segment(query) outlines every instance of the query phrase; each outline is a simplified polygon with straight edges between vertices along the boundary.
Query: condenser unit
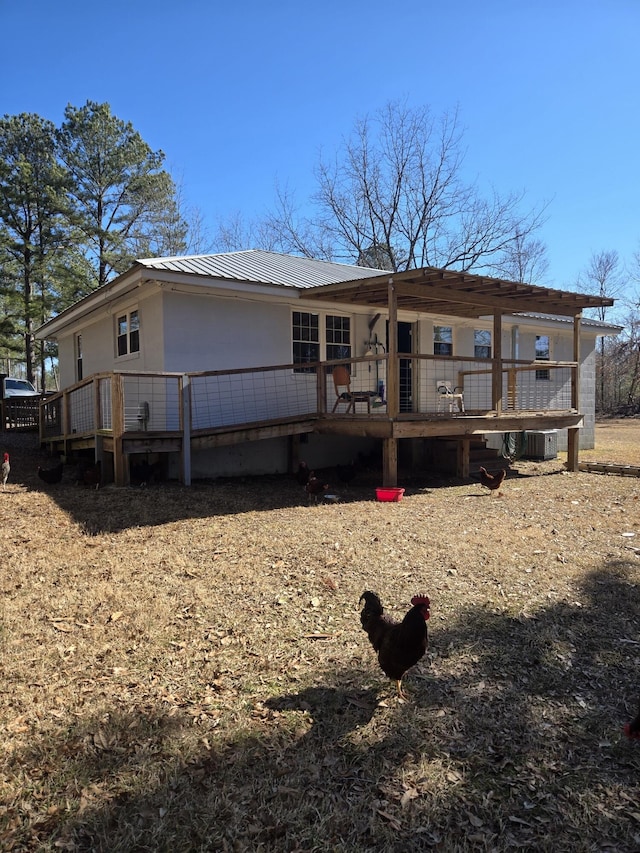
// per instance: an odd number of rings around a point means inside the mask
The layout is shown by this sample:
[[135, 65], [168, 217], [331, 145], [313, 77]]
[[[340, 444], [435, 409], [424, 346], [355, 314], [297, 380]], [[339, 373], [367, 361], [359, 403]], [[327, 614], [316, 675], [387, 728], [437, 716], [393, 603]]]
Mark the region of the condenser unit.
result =
[[531, 459], [540, 460], [548, 460], [557, 458], [557, 430], [537, 430], [535, 431], [527, 431], [526, 436], [526, 456]]

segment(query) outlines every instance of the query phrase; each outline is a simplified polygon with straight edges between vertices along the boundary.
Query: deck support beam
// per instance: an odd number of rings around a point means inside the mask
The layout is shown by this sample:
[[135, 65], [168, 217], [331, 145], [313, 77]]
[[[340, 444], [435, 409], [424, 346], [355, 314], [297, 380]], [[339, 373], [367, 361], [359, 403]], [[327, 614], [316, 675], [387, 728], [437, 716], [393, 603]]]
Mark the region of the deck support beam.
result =
[[183, 484], [187, 486], [191, 485], [191, 409], [190, 396], [191, 392], [190, 379], [186, 373], [182, 378], [181, 387], [182, 411], [182, 442], [181, 471]]
[[[579, 411], [580, 407], [580, 332], [582, 313], [578, 313], [574, 316], [573, 337], [573, 360], [576, 366], [571, 368], [571, 405], [574, 410]], [[569, 428], [567, 432], [567, 461], [566, 466], [569, 471], [576, 472], [579, 470], [579, 443], [580, 430], [577, 428]]]
[[395, 488], [398, 484], [398, 440], [394, 438], [387, 438], [383, 440], [383, 480], [382, 485], [386, 488]]
[[397, 295], [392, 278], [390, 278], [388, 284], [388, 358], [387, 381], [387, 414], [390, 419], [396, 418], [399, 412], [399, 371], [398, 348], [397, 309]]
[[[388, 301], [388, 358], [387, 381], [387, 413], [390, 420], [397, 418], [399, 411], [399, 370], [398, 347], [397, 310], [397, 294], [394, 284], [393, 278], [389, 278], [387, 291]], [[383, 486], [392, 488], [398, 486], [398, 441], [394, 436], [383, 439]]]
[[456, 476], [462, 479], [469, 479], [470, 463], [470, 450], [471, 440], [469, 436], [463, 436], [457, 443], [457, 451]]
[[492, 380], [492, 407], [498, 415], [501, 415], [503, 409], [502, 386], [502, 315], [500, 311], [495, 311], [493, 317], [493, 328], [492, 355], [493, 359]]
[[577, 472], [579, 469], [579, 439], [580, 429], [575, 427], [567, 429], [567, 461], [566, 466], [568, 471]]
[[124, 399], [123, 378], [121, 374], [115, 372], [112, 376], [111, 388], [112, 402], [111, 400], [112, 418], [113, 444], [114, 480], [116, 486], [127, 486], [129, 482], [129, 470], [125, 463], [123, 448], [124, 422]]

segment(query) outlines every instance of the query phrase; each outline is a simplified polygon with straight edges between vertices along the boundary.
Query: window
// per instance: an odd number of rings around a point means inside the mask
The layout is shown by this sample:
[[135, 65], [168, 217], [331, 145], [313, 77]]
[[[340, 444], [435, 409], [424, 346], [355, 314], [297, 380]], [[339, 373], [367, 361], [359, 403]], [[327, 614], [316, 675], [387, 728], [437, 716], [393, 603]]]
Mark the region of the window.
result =
[[139, 315], [137, 309], [127, 314], [122, 315], [117, 318], [117, 357], [139, 352], [140, 348], [140, 338]]
[[[306, 312], [300, 312], [294, 311], [292, 315], [292, 338], [293, 360], [294, 364], [301, 364], [326, 360], [344, 359], [348, 363], [352, 357], [351, 334], [351, 321], [349, 316], [326, 315], [322, 326], [320, 320], [319, 315]], [[293, 372], [300, 373], [315, 373], [315, 368], [296, 367]]]
[[434, 355], [442, 355], [451, 356], [453, 353], [453, 335], [451, 327], [438, 326], [434, 326]]
[[348, 361], [351, 359], [350, 326], [350, 317], [340, 316], [326, 315], [326, 360], [344, 359]]
[[[536, 336], [535, 345], [535, 361], [541, 361], [550, 360], [550, 343], [548, 335]], [[550, 373], [548, 369], [535, 370], [536, 379], [541, 380], [550, 380]]]
[[[319, 315], [310, 313], [294, 311], [292, 317], [292, 328], [293, 360], [294, 364], [303, 364], [320, 360], [319, 321]], [[296, 367], [295, 373], [315, 373], [315, 368]]]
[[477, 358], [491, 358], [491, 332], [488, 330], [474, 330], [474, 356]]
[[83, 372], [82, 349], [82, 335], [78, 334], [76, 337], [75, 347], [76, 345], [76, 381], [79, 381], [83, 379]]

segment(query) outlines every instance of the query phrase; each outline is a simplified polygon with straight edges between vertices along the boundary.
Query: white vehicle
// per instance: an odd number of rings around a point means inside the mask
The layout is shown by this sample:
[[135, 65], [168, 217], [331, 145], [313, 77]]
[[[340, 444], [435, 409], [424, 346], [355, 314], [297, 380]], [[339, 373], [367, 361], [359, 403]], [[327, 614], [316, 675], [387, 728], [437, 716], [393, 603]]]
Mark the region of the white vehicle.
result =
[[15, 397], [27, 397], [40, 396], [40, 394], [35, 388], [32, 383], [25, 379], [5, 378], [4, 383], [4, 398]]

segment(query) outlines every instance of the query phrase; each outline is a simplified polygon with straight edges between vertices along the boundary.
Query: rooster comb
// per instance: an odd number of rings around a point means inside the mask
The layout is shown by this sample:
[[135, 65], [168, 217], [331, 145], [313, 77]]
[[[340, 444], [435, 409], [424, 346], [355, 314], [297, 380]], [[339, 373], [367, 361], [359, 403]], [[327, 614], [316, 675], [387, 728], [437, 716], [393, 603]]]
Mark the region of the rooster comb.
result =
[[416, 595], [411, 599], [411, 604], [414, 606], [425, 604], [430, 607], [430, 600], [428, 596], [424, 593], [420, 593]]

